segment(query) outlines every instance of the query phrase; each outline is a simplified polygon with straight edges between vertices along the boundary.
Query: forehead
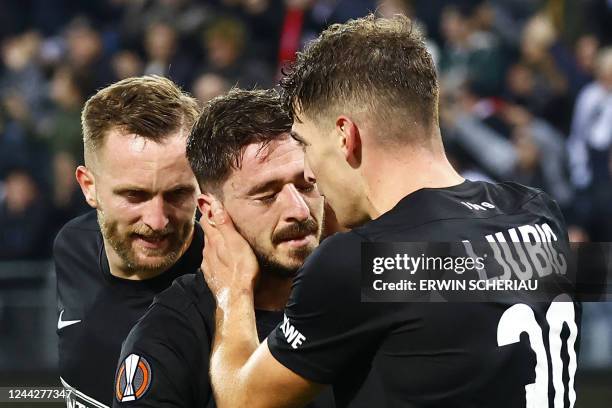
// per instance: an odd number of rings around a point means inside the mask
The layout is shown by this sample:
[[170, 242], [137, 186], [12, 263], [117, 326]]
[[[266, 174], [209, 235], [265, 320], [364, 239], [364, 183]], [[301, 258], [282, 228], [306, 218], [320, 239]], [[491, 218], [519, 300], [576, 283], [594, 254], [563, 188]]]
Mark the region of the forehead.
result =
[[112, 130], [107, 134], [104, 142], [97, 152], [97, 170], [101, 173], [109, 176], [115, 183], [130, 183], [145, 186], [153, 184], [173, 184], [173, 178], [175, 184], [183, 182], [192, 177], [192, 172], [186, 157], [186, 138], [184, 129], [168, 135], [159, 143], [135, 134], [127, 134], [118, 130]]
[[254, 143], [249, 145], [245, 148], [240, 168], [233, 170], [230, 176], [225, 184], [238, 192], [244, 193], [253, 187], [262, 183], [274, 181], [285, 182], [293, 182], [297, 178], [303, 178], [304, 166], [304, 154], [299, 144], [286, 133], [280, 139], [274, 140], [262, 148], [262, 143]]
[[312, 119], [308, 116], [304, 114], [299, 115], [299, 120], [295, 120], [292, 125], [292, 133], [296, 135], [300, 139], [311, 139], [311, 137], [318, 134], [322, 130], [317, 126], [318, 122]]

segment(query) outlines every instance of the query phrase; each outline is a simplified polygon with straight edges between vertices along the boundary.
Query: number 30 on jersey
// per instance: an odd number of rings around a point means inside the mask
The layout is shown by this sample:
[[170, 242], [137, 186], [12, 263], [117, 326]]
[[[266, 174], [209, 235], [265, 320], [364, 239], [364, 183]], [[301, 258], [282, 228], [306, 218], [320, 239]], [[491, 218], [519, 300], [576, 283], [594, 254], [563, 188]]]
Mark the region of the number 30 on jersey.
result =
[[[498, 324], [497, 333], [497, 342], [500, 347], [518, 343], [523, 332], [528, 335], [531, 348], [536, 355], [535, 382], [525, 386], [526, 392], [526, 408], [533, 408], [549, 407], [549, 398], [548, 394], [549, 384], [549, 365], [542, 330], [536, 319], [532, 308], [525, 304], [515, 304], [504, 312]], [[555, 393], [553, 408], [563, 408], [565, 387], [563, 381], [563, 362], [561, 356], [562, 343], [561, 334], [564, 325], [567, 325], [570, 333], [567, 342], [567, 348], [569, 356], [568, 371], [569, 378], [567, 386], [570, 408], [574, 406], [576, 398], [574, 386], [574, 381], [577, 365], [575, 346], [578, 330], [575, 320], [575, 312], [573, 303], [568, 295], [563, 294], [556, 297], [551, 304], [546, 314], [546, 319], [549, 326], [548, 344], [550, 349], [552, 371], [552, 381]]]

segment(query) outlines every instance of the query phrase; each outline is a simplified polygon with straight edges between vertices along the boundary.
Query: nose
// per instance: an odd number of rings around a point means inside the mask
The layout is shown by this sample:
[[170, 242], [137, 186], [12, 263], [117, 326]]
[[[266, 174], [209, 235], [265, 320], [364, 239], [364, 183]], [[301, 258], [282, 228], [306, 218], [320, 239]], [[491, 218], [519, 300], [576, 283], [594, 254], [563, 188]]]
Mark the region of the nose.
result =
[[283, 216], [284, 220], [291, 222], [302, 222], [306, 220], [310, 217], [310, 210], [303, 196], [292, 183], [286, 186], [283, 192], [283, 200], [285, 203], [285, 208]]
[[165, 204], [163, 197], [159, 196], [155, 196], [150, 200], [144, 208], [144, 213], [142, 217], [145, 224], [155, 231], [161, 231], [167, 226], [169, 222], [169, 218], [166, 213]]

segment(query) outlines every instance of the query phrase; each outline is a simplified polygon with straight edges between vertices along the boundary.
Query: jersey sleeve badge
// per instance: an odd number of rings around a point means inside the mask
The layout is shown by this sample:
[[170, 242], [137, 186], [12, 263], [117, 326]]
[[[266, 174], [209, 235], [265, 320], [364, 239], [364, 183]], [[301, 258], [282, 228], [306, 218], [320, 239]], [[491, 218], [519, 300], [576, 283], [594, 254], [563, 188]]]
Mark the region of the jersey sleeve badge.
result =
[[115, 383], [115, 394], [117, 401], [122, 402], [134, 401], [139, 399], [144, 396], [150, 386], [151, 382], [152, 373], [150, 365], [144, 357], [134, 354], [130, 354], [122, 362], [117, 372]]

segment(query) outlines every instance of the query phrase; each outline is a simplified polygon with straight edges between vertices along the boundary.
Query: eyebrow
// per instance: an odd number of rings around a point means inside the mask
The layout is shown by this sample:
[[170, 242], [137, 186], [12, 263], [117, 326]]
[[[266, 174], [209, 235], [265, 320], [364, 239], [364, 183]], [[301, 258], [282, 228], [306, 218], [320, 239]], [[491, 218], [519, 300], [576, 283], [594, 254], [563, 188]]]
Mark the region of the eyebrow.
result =
[[296, 132], [293, 130], [290, 131], [290, 136], [296, 141], [302, 145], [307, 145], [306, 141]]
[[[145, 188], [138, 186], [128, 185], [123, 186], [119, 186], [113, 189], [113, 193], [118, 194], [123, 194], [129, 192], [142, 192], [148, 194], [152, 194], [152, 192]], [[174, 187], [169, 190], [162, 191], [164, 193], [175, 192], [179, 192], [192, 193], [195, 191], [195, 187], [188, 184], [180, 185]]]
[[271, 180], [257, 184], [247, 191], [246, 195], [250, 196], [269, 190], [273, 189], [283, 183], [279, 180], [274, 179], [276, 180]]
[[[266, 181], [262, 182], [252, 187], [246, 194], [247, 196], [251, 196], [267, 191], [276, 189], [283, 186], [289, 182], [279, 179], [273, 179]], [[303, 171], [292, 175], [292, 179], [289, 183], [296, 183], [295, 179], [299, 179], [301, 181], [305, 179]]]

